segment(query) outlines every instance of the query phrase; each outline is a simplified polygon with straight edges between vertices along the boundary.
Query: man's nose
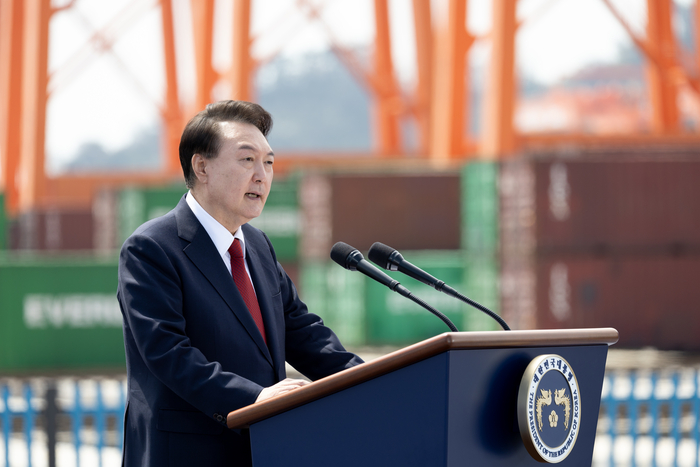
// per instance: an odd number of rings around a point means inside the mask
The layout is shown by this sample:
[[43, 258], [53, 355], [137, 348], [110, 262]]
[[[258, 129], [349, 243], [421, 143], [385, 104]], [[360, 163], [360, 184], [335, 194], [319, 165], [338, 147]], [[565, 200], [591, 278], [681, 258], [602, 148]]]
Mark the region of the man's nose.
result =
[[254, 166], [254, 178], [256, 182], [261, 182], [265, 180], [266, 178], [267, 173], [265, 169], [265, 165], [264, 161], [256, 161], [256, 162]]

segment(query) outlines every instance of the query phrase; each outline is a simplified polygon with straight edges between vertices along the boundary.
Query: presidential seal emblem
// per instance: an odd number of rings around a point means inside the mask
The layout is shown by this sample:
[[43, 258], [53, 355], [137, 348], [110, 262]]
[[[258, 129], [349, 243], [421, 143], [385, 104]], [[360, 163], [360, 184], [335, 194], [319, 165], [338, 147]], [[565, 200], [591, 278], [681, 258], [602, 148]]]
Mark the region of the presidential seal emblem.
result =
[[532, 360], [525, 371], [521, 380], [518, 397], [518, 420], [521, 436], [527, 450], [536, 460], [552, 463], [561, 462], [569, 455], [575, 444], [580, 427], [581, 399], [577, 380], [572, 368], [565, 359], [557, 355], [541, 355]]

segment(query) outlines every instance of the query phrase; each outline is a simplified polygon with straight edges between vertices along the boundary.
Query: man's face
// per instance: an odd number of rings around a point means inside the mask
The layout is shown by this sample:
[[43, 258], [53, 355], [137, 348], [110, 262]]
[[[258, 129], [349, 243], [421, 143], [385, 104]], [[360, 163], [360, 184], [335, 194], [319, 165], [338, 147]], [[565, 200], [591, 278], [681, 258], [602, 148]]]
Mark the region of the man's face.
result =
[[257, 217], [261, 214], [271, 187], [273, 172], [274, 155], [265, 137], [254, 125], [240, 122], [221, 122], [222, 144], [219, 154], [211, 159], [204, 159], [205, 169], [203, 178], [198, 177], [197, 195], [204, 196], [195, 196], [202, 206], [219, 222], [233, 232], [241, 225]]

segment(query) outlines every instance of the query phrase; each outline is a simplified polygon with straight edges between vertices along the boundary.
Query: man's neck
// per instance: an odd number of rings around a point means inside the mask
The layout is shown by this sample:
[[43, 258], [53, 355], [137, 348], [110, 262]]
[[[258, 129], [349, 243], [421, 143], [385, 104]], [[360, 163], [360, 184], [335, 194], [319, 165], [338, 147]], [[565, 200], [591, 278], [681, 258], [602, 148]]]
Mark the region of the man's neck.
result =
[[201, 189], [197, 189], [197, 185], [190, 190], [190, 193], [200, 206], [213, 218], [233, 234], [237, 231], [244, 222], [229, 219], [220, 209], [216, 209], [216, 204], [208, 202], [208, 198], [205, 191]]

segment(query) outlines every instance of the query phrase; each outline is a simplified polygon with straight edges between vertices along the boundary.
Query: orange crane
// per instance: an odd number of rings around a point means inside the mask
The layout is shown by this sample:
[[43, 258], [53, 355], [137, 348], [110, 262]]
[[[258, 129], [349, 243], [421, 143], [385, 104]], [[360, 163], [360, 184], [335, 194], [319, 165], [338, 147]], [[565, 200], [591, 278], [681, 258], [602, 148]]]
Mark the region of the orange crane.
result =
[[[492, 53], [484, 105], [484, 129], [477, 139], [464, 132], [469, 118], [469, 79], [467, 61], [472, 45], [479, 39], [467, 30], [468, 0], [447, 0], [447, 8], [432, 10], [430, 0], [411, 0], [416, 47], [416, 87], [407, 93], [398, 85], [391, 54], [390, 13], [387, 0], [374, 0], [375, 38], [373, 60], [368, 70], [335, 36], [320, 14], [325, 4], [308, 0], [296, 0], [296, 8], [325, 28], [332, 50], [372, 96], [374, 119], [374, 160], [407, 156], [399, 130], [402, 119], [414, 119], [418, 133], [418, 159], [430, 164], [450, 164], [474, 157], [496, 159], [512, 157], [532, 145], [555, 145], [564, 141], [591, 144], [637, 141], [641, 138], [669, 141], [700, 142], [696, 133], [681, 130], [677, 98], [681, 85], [700, 95], [700, 54], [695, 58], [693, 67], [688, 67], [679, 56], [671, 21], [672, 0], [647, 0], [647, 37], [638, 37], [609, 0], [602, 0], [630, 35], [647, 60], [648, 88], [652, 110], [652, 131], [647, 135], [620, 135], [601, 137], [576, 134], [520, 134], [512, 121], [518, 99], [515, 72], [515, 38], [520, 25], [516, 17], [517, 0], [493, 1], [493, 27], [487, 39], [491, 41]], [[215, 0], [191, 0], [190, 5], [196, 72], [196, 97], [193, 106], [187, 108], [180, 98], [177, 66], [179, 57], [173, 15], [173, 0], [154, 0], [161, 13], [165, 75], [166, 80], [160, 112], [164, 129], [164, 169], [160, 173], [47, 177], [44, 168], [46, 109], [53, 77], [48, 72], [49, 25], [53, 14], [75, 7], [75, 0], [70, 0], [59, 8], [51, 7], [51, 0], [0, 0], [0, 189], [5, 195], [6, 209], [12, 215], [58, 204], [89, 204], [94, 191], [101, 187], [171, 179], [179, 173], [177, 147], [185, 118], [211, 101], [214, 89], [223, 79], [234, 98], [251, 100], [254, 94], [252, 77], [260, 62], [251, 56], [251, 48], [257, 38], [251, 36], [251, 0], [233, 0], [231, 68], [219, 73], [213, 64]], [[91, 39], [108, 51], [113, 44], [99, 32]], [[696, 5], [695, 25], [700, 24], [700, 12]], [[696, 51], [700, 51], [700, 35], [696, 34]]]

